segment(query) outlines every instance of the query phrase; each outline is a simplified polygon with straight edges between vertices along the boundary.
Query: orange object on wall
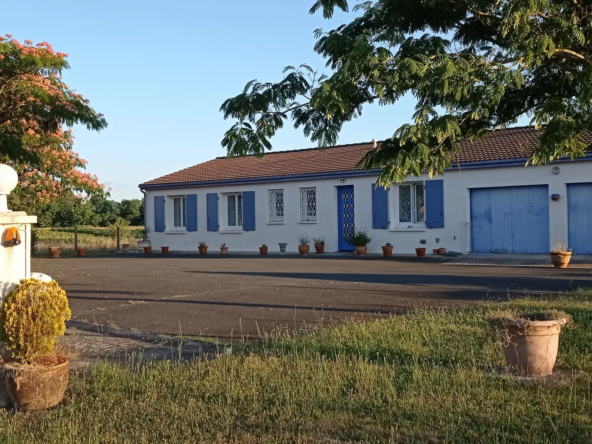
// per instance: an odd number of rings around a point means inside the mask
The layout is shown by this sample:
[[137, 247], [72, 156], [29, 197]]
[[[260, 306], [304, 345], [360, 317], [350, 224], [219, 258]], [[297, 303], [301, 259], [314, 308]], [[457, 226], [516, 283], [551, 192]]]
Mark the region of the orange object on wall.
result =
[[6, 230], [6, 232], [4, 242], [5, 246], [16, 246], [20, 244], [21, 244], [21, 239], [20, 234], [17, 228], [15, 227], [11, 227]]

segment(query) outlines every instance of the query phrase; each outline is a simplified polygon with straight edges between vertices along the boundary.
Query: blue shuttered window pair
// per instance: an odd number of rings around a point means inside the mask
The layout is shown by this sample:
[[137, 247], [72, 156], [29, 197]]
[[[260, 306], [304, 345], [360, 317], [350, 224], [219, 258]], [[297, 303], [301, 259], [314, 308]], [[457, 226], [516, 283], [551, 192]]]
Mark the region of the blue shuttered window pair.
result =
[[[242, 193], [242, 215], [243, 219], [242, 223], [243, 231], [255, 231], [256, 227], [255, 206], [255, 191], [246, 191]], [[219, 207], [218, 202], [219, 200], [218, 193], [207, 193], [207, 230], [214, 232], [219, 231], [220, 227], [219, 222]]]
[[[197, 195], [195, 194], [185, 195], [186, 199], [186, 230], [190, 232], [198, 231]], [[154, 226], [156, 232], [166, 232], [165, 196], [154, 196], [154, 213], [155, 221]]]
[[[425, 197], [426, 219], [425, 223], [426, 227], [431, 229], [444, 228], [444, 191], [443, 180], [430, 180], [425, 182]], [[390, 225], [389, 208], [389, 190], [382, 187], [372, 184], [372, 223], [373, 229], [388, 229]]]

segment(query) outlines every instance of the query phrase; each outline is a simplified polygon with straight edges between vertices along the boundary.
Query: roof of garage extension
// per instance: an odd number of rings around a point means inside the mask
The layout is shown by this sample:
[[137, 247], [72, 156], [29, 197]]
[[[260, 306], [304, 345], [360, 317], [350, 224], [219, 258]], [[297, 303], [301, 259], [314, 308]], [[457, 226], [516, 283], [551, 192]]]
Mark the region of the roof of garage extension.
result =
[[[320, 176], [338, 176], [344, 173], [364, 174], [364, 169], [358, 165], [364, 155], [374, 147], [372, 141], [358, 144], [341, 145], [322, 149], [316, 148], [291, 151], [270, 152], [261, 158], [250, 156], [229, 158], [220, 157], [141, 184], [141, 188], [158, 188], [169, 185], [199, 185], [220, 184], [236, 182], [252, 182], [282, 180], [293, 178], [312, 178]], [[532, 127], [517, 127], [495, 132], [483, 139], [476, 142], [463, 141], [461, 150], [455, 157], [454, 162], [463, 165], [487, 163], [503, 165], [503, 161], [526, 159], [532, 154], [538, 142], [538, 132]], [[592, 145], [592, 134], [586, 134], [583, 141]]]

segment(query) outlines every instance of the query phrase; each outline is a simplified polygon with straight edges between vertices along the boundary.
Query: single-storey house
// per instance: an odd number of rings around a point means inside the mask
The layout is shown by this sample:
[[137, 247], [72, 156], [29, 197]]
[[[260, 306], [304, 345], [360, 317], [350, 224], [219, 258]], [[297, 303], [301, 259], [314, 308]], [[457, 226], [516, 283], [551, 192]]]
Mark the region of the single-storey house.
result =
[[154, 247], [169, 246], [172, 251], [196, 251], [200, 241], [205, 243], [213, 250], [225, 243], [231, 251], [257, 251], [262, 244], [268, 245], [270, 251], [279, 251], [278, 243], [287, 242], [287, 251], [297, 251], [299, 235], [306, 234], [311, 238], [325, 236], [327, 252], [354, 250], [344, 239], [354, 227], [367, 229], [373, 241], [368, 246], [369, 253], [380, 253], [382, 244], [391, 243], [396, 253], [413, 254], [416, 247], [437, 248], [443, 247], [453, 251], [483, 253], [548, 253], [553, 244], [566, 244], [578, 254], [592, 254], [592, 155], [572, 161], [563, 159], [546, 166], [524, 166], [538, 142], [538, 132], [532, 127], [519, 127], [495, 132], [481, 141], [464, 143], [451, 168], [442, 176], [432, 179], [427, 176], [409, 177], [402, 183], [395, 183], [388, 190], [375, 186], [379, 170], [366, 172], [358, 163], [373, 146], [373, 142], [337, 146], [323, 149], [310, 149], [269, 153], [262, 157], [219, 158], [140, 184], [146, 198], [146, 226], [152, 230], [150, 238]]

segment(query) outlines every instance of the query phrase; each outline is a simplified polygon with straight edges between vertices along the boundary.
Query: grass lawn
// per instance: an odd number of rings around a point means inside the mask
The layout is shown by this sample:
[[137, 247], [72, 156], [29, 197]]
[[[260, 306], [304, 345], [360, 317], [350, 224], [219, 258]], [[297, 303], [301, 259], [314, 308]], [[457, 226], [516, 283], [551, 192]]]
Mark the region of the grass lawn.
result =
[[[87, 255], [95, 255], [113, 253], [117, 250], [117, 245], [116, 228], [112, 227], [80, 227], [78, 230], [78, 244], [79, 248], [85, 248]], [[76, 255], [74, 248], [74, 238], [75, 240], [74, 228], [40, 228], [35, 230], [38, 237], [37, 250], [34, 256], [41, 257], [49, 257], [48, 247], [61, 247], [61, 256], [67, 257]], [[144, 227], [129, 227], [121, 227], [120, 238], [120, 244], [129, 243], [132, 249], [137, 248], [137, 239], [131, 234], [135, 231]]]
[[[581, 291], [548, 299], [526, 299], [452, 311], [423, 311], [372, 322], [354, 322], [333, 328], [323, 328], [305, 335], [279, 335], [232, 356], [224, 356], [211, 361], [143, 363], [136, 361], [124, 366], [101, 363], [83, 375], [73, 377], [65, 406], [46, 412], [31, 414], [0, 412], [0, 443], [64, 443], [221, 442], [262, 443], [290, 442], [309, 443], [373, 442], [432, 443], [592, 443], [592, 292]], [[494, 372], [504, 364], [500, 343], [488, 328], [488, 310], [514, 307], [522, 309], [553, 308], [567, 311], [574, 317], [574, 327], [562, 334], [556, 376], [540, 382], [520, 380]]]

